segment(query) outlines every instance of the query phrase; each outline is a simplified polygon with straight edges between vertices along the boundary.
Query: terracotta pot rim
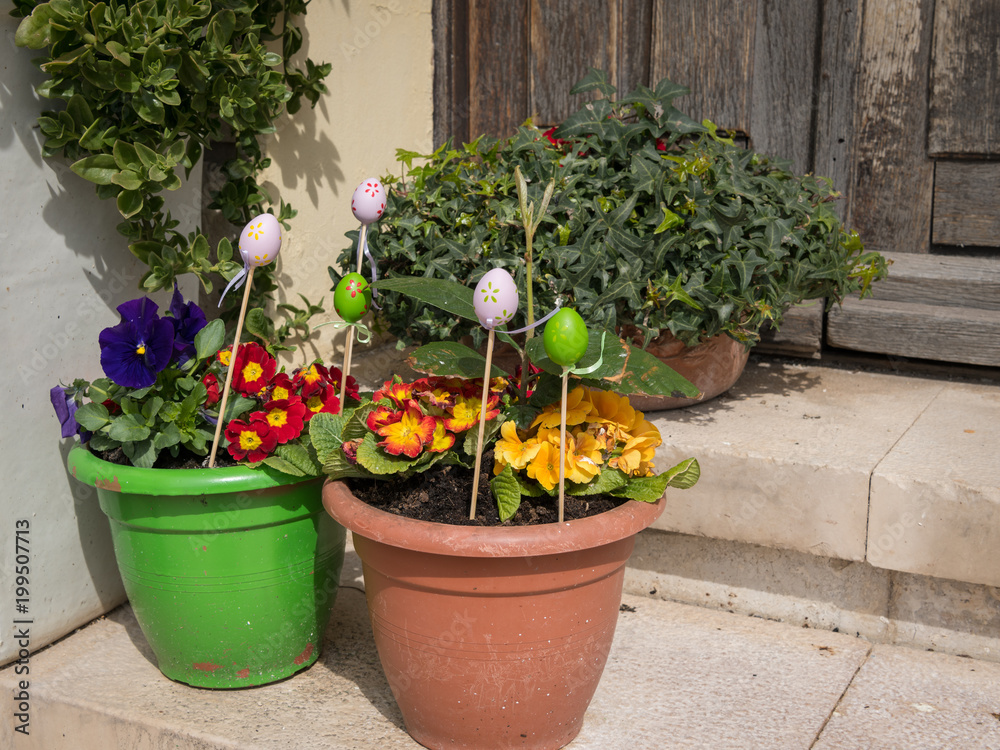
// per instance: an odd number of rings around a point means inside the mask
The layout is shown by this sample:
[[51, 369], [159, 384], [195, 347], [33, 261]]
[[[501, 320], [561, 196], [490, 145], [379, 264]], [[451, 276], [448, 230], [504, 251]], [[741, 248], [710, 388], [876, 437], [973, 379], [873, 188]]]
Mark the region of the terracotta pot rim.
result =
[[406, 518], [377, 509], [356, 498], [343, 481], [328, 479], [323, 488], [323, 503], [330, 515], [349, 530], [373, 541], [416, 551], [464, 557], [527, 557], [568, 552], [602, 546], [629, 537], [650, 526], [663, 512], [665, 504], [663, 497], [653, 504], [631, 500], [612, 510], [595, 516], [559, 523], [504, 527], [461, 526]]

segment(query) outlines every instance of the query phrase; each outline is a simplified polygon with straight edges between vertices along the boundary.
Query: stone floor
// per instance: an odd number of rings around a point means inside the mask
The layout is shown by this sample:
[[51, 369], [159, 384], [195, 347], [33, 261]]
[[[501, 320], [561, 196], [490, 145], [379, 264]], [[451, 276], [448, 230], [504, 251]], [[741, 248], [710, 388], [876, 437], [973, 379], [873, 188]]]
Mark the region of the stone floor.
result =
[[[635, 610], [622, 611], [605, 674], [572, 750], [659, 748], [773, 748], [782, 750], [847, 748], [983, 750], [1000, 748], [1000, 664], [894, 646], [874, 645], [861, 638], [627, 594], [623, 602]], [[246, 690], [214, 691], [191, 688], [161, 676], [127, 604], [30, 658], [30, 736], [13, 733], [12, 698], [17, 687], [12, 665], [0, 672], [0, 747], [18, 750], [59, 750], [259, 748], [341, 748], [387, 750], [419, 747], [407, 734], [372, 645], [363, 592], [355, 581], [359, 566], [352, 552], [321, 659], [308, 670], [279, 683]]]

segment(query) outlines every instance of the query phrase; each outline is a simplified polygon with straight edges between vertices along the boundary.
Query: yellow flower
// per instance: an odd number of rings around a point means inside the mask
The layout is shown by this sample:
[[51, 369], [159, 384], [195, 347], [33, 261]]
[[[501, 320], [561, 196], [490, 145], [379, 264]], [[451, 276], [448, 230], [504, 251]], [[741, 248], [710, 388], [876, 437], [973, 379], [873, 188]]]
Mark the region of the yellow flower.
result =
[[645, 437], [649, 438], [655, 441], [656, 446], [662, 444], [662, 437], [657, 427], [646, 420], [642, 412], [636, 411], [634, 420], [632, 424], [628, 429], [628, 433], [634, 438]]
[[650, 476], [653, 472], [653, 459], [655, 455], [655, 450], [660, 441], [648, 437], [641, 437], [628, 440], [622, 450], [621, 455], [610, 460], [608, 464], [631, 476]]
[[[592, 409], [590, 389], [579, 385], [567, 394], [567, 415], [566, 422], [567, 426], [575, 426], [585, 422]], [[543, 408], [542, 412], [536, 417], [531, 426], [533, 428], [540, 425], [544, 428], [559, 427], [561, 418], [561, 398], [560, 400]]]
[[527, 472], [529, 477], [536, 480], [543, 487], [547, 490], [551, 490], [558, 486], [559, 478], [558, 464], [559, 460], [559, 447], [547, 441], [538, 444], [539, 449], [532, 460], [527, 465]]
[[616, 426], [620, 429], [611, 432], [628, 431], [635, 419], [637, 413], [629, 403], [628, 397], [623, 397], [611, 391], [594, 390], [591, 395], [592, 410], [588, 421]]
[[511, 420], [502, 423], [501, 430], [502, 439], [498, 440], [495, 446], [494, 453], [495, 458], [494, 475], [500, 474], [504, 466], [509, 465], [515, 470], [522, 470], [539, 451], [539, 443], [534, 439], [530, 439], [522, 443], [518, 435], [515, 423]]
[[581, 431], [575, 435], [567, 435], [567, 444], [565, 476], [567, 480], [576, 483], [588, 483], [601, 472], [602, 455], [597, 442], [591, 434]]

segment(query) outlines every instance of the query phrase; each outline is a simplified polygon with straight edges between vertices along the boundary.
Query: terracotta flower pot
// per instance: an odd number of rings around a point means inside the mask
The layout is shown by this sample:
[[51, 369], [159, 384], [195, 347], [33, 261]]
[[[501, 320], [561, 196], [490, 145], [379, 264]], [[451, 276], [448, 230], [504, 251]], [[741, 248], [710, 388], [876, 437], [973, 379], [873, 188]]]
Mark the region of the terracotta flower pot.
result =
[[645, 396], [630, 397], [630, 403], [634, 408], [644, 411], [653, 411], [679, 408], [708, 400], [731, 388], [740, 377], [748, 360], [749, 352], [742, 343], [724, 334], [717, 335], [694, 347], [688, 347], [667, 331], [655, 339], [646, 347], [646, 351], [659, 359], [695, 385], [702, 392], [697, 398], [684, 398]]
[[381, 663], [410, 735], [428, 748], [560, 748], [577, 735], [606, 663], [619, 613], [625, 564], [632, 551], [635, 535], [662, 514], [664, 500], [651, 504], [632, 501], [599, 516], [557, 524], [499, 528], [447, 525], [409, 519], [380, 511], [356, 499], [343, 482], [327, 482], [323, 492], [324, 505], [332, 517], [353, 532], [355, 547], [362, 561], [370, 616]]

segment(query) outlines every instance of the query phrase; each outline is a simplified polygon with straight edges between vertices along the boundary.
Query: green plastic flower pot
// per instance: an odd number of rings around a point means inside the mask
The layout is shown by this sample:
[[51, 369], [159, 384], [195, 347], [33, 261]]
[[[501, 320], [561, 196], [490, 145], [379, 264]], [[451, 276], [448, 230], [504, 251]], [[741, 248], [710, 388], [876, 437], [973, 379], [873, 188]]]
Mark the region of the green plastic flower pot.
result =
[[80, 446], [69, 453], [68, 466], [76, 480], [96, 486], [101, 509], [109, 518], [116, 558], [133, 611], [165, 677], [194, 686], [210, 688], [239, 688], [269, 683], [289, 676], [316, 662], [336, 595], [344, 556], [345, 529], [323, 511], [320, 478], [304, 480], [244, 467], [180, 470], [144, 469], [107, 463]]

